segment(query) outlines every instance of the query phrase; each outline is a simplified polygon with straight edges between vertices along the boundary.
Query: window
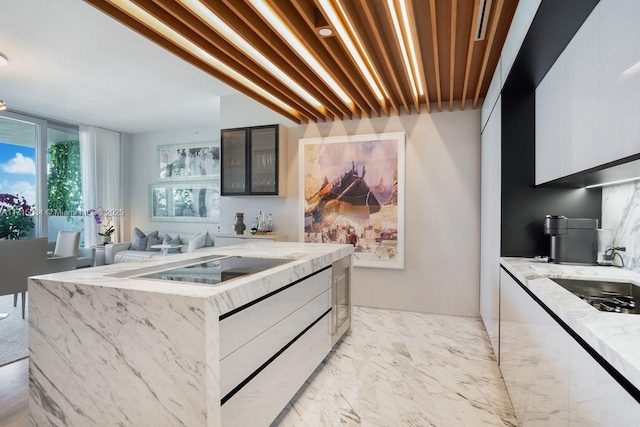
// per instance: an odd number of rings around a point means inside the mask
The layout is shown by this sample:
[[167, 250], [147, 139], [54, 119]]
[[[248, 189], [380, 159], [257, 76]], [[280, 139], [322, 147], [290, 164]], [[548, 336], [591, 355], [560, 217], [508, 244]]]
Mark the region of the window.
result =
[[15, 233], [10, 237], [19, 238], [47, 236], [50, 241], [56, 241], [58, 230], [83, 230], [81, 175], [78, 131], [77, 127], [53, 123], [44, 119], [3, 110], [0, 114], [0, 194], [4, 194], [0, 200], [0, 210], [9, 203], [19, 203], [32, 211], [29, 218], [8, 218], [7, 209], [2, 210], [6, 214], [0, 217], [0, 231], [3, 226], [2, 221], [14, 223], [19, 220], [20, 233]]

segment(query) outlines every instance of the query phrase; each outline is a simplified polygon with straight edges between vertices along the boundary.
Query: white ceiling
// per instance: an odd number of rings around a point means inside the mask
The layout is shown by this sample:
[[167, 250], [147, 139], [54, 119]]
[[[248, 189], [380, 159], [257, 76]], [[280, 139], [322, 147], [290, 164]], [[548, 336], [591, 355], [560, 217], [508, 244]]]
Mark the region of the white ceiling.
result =
[[0, 69], [0, 96], [11, 110], [30, 113], [69, 123], [93, 125], [126, 133], [215, 125], [219, 119], [219, 97], [239, 93], [235, 90], [180, 59], [98, 11], [85, 2], [77, 0], [0, 0], [0, 52], [9, 59], [9, 63]]

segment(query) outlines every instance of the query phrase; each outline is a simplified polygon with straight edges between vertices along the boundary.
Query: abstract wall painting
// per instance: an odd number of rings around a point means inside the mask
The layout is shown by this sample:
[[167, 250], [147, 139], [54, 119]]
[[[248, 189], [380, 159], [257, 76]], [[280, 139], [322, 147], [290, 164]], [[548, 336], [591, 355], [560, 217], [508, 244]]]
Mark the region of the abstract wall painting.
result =
[[378, 134], [304, 139], [299, 139], [300, 179], [300, 214], [302, 218], [300, 229], [300, 241], [321, 243], [350, 244], [354, 246], [354, 266], [404, 269], [404, 211], [405, 133]]

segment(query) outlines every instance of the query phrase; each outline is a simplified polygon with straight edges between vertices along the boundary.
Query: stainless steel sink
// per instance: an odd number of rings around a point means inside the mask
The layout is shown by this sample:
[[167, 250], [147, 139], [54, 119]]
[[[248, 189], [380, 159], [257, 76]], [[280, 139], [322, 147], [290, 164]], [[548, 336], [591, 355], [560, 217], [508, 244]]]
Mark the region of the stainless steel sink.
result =
[[574, 279], [561, 279], [550, 279], [558, 284], [597, 309], [601, 311], [634, 314], [640, 314], [640, 310], [636, 308], [635, 301], [640, 299], [640, 287], [629, 282], [618, 282], [594, 280]]

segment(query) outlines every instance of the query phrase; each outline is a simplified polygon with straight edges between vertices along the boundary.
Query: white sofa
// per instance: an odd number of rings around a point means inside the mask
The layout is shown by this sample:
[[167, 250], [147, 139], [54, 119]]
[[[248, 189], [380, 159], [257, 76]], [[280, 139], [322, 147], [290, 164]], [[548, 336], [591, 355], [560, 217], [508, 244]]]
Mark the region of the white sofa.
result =
[[[160, 250], [155, 251], [147, 250], [144, 251], [132, 249], [132, 242], [123, 242], [105, 245], [105, 264], [111, 264], [125, 262], [135, 262], [148, 260], [163, 255]], [[159, 237], [163, 237], [167, 234], [173, 238], [180, 237], [180, 247], [179, 252], [184, 253], [188, 252], [189, 246], [189, 241], [198, 234], [206, 234], [205, 246], [195, 250], [200, 250], [205, 249], [214, 245], [213, 236], [204, 231], [193, 233], [189, 233], [165, 231], [159, 231]], [[145, 236], [150, 233], [145, 232]]]

